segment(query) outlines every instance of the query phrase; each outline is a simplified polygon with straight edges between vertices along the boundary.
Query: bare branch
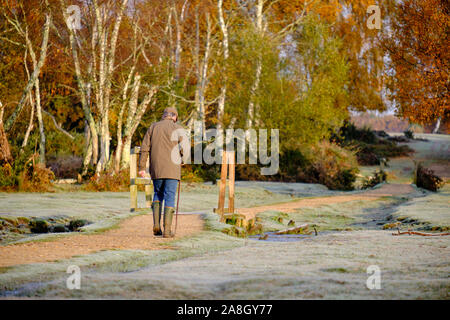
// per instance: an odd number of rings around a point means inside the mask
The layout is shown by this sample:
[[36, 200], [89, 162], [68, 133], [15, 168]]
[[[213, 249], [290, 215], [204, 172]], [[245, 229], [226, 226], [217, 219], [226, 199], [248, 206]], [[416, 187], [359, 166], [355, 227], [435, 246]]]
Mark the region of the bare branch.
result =
[[59, 125], [58, 124], [54, 116], [48, 112], [42, 109], [42, 111], [52, 119], [55, 126], [57, 130], [58, 130], [67, 136], [72, 140], [76, 139], [70, 134], [70, 133], [65, 130]]

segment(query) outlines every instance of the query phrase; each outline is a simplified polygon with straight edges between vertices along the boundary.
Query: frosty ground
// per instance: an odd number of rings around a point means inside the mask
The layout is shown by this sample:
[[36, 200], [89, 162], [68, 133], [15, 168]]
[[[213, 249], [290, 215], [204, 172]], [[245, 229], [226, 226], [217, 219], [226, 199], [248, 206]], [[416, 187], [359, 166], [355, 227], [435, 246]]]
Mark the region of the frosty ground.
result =
[[[413, 160], [421, 159], [449, 178], [449, 137], [424, 135], [429, 141], [416, 141], [409, 144], [417, 151], [413, 158], [391, 159], [390, 173], [391, 182], [371, 191], [333, 192], [320, 185], [249, 182], [238, 182], [236, 188], [237, 208], [277, 204], [258, 214], [266, 231], [285, 229], [289, 220], [318, 225], [320, 235], [305, 237], [298, 241], [260, 240], [256, 237], [246, 238], [231, 237], [221, 232], [225, 226], [212, 211], [217, 202], [217, 186], [205, 184], [184, 185], [181, 212], [193, 212], [205, 222], [198, 232], [156, 244], [152, 250], [132, 249], [104, 250], [51, 262], [7, 266], [0, 268], [0, 296], [7, 298], [27, 297], [36, 298], [67, 298], [198, 299], [338, 299], [342, 298], [393, 299], [448, 299], [450, 290], [450, 237], [393, 236], [396, 230], [384, 230], [383, 226], [391, 222], [401, 222], [401, 229], [444, 230], [450, 226], [450, 189], [447, 185], [438, 193], [427, 192], [409, 185]], [[127, 193], [60, 193], [50, 194], [0, 194], [1, 216], [54, 216], [83, 217], [94, 222], [85, 231], [92, 236], [115, 228], [135, 217], [128, 212], [129, 199]], [[66, 285], [68, 265], [80, 265], [82, 275], [81, 290], [68, 290]], [[381, 290], [369, 290], [366, 285], [367, 267], [377, 265], [381, 271]], [[18, 237], [1, 246], [21, 245], [25, 241], [49, 241], [74, 235], [44, 235], [36, 237]], [[286, 207], [280, 204], [310, 197], [317, 199], [315, 206], [296, 208], [288, 211], [275, 209]], [[338, 202], [333, 201], [344, 195], [355, 195], [350, 201]], [[361, 169], [364, 175], [376, 169], [366, 167]]]

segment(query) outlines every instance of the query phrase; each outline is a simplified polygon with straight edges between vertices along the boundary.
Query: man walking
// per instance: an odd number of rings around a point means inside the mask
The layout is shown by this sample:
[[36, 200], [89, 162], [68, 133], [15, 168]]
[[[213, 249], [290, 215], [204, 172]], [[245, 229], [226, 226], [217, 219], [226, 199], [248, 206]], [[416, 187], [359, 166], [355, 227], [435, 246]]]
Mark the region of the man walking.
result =
[[[139, 175], [144, 177], [147, 158], [149, 156], [150, 170], [150, 174], [153, 181], [154, 191], [154, 196], [152, 204], [153, 216], [153, 231], [154, 235], [162, 235], [166, 238], [174, 236], [171, 229], [172, 221], [175, 210], [175, 200], [178, 184], [181, 178], [181, 159], [186, 160], [189, 155], [188, 152], [190, 145], [182, 127], [176, 123], [178, 119], [178, 113], [176, 108], [166, 108], [163, 113], [162, 120], [152, 124], [145, 134], [141, 148], [141, 154], [139, 164]], [[162, 234], [160, 224], [163, 202], [164, 201], [164, 227]]]

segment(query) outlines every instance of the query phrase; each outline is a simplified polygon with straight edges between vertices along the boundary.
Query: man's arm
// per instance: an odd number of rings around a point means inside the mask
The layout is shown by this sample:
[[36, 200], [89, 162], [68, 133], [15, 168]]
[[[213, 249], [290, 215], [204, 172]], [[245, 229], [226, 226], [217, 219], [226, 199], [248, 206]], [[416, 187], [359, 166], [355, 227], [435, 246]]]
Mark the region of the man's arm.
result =
[[190, 140], [189, 140], [186, 129], [185, 129], [180, 126], [181, 130], [179, 131], [179, 135], [178, 140], [180, 152], [182, 159], [182, 163], [185, 164], [189, 162], [190, 162], [190, 158], [191, 154], [190, 155], [191, 149]]
[[143, 173], [145, 174], [145, 167], [149, 154], [151, 143], [151, 133], [152, 125], [147, 131], [143, 139], [142, 145], [140, 151], [140, 157], [139, 161], [138, 170], [140, 176], [143, 176], [142, 172]]

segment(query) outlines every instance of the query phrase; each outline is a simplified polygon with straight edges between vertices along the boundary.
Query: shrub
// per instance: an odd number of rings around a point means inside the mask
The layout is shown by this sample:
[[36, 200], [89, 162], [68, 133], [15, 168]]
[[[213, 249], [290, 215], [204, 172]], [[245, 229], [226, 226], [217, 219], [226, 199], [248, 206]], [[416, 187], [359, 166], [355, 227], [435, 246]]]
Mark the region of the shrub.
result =
[[91, 177], [85, 185], [83, 185], [83, 189], [87, 191], [113, 191], [111, 192], [127, 191], [129, 190], [130, 178], [130, 174], [129, 169], [124, 169], [118, 172], [120, 173], [109, 172], [105, 172], [100, 174], [99, 176], [95, 175]]
[[405, 132], [404, 130], [404, 136], [408, 139], [412, 139], [410, 140], [414, 139], [414, 133], [410, 130], [406, 130]]
[[359, 171], [356, 158], [353, 152], [342, 148], [335, 144], [324, 141], [313, 148], [314, 156], [313, 154], [314, 159], [312, 162], [312, 171], [315, 175], [318, 183], [322, 183], [330, 189], [335, 190], [353, 190], [354, 188], [353, 184], [356, 180], [356, 175]]
[[420, 163], [417, 163], [414, 178], [414, 183], [415, 183], [417, 187], [426, 189], [432, 191], [436, 192], [439, 189], [445, 184], [441, 178], [434, 174], [434, 171], [430, 169], [426, 168]]
[[[305, 182], [312, 179], [308, 178], [309, 174], [306, 174], [304, 169], [310, 166], [310, 162], [302, 152], [298, 150], [286, 150], [280, 153], [279, 164], [279, 174], [268, 176], [261, 175], [261, 165], [251, 164], [242, 164], [236, 166], [236, 176], [238, 180], [261, 181], [274, 181], [295, 182], [300, 181]], [[248, 163], [248, 158], [246, 162]]]
[[339, 143], [343, 143], [351, 141], [359, 141], [371, 144], [376, 143], [378, 139], [374, 131], [367, 127], [361, 128], [357, 128], [353, 123], [346, 121], [337, 133], [331, 136], [331, 140]]
[[374, 130], [373, 132], [379, 137], [383, 138], [387, 138], [390, 136], [383, 130]]
[[61, 156], [53, 156], [48, 159], [47, 164], [54, 173], [56, 177], [61, 178], [77, 178], [77, 175], [80, 171], [82, 169], [83, 159], [81, 156], [72, 156], [65, 155]]
[[194, 164], [187, 166], [183, 166], [181, 172], [181, 176], [182, 180], [192, 182], [196, 182], [211, 181], [214, 185], [220, 176], [220, 166], [218, 165]]
[[312, 147], [305, 147], [301, 153], [299, 150], [287, 150], [280, 154], [280, 166], [278, 174], [270, 176], [264, 176], [260, 174], [261, 165], [237, 165], [236, 170], [236, 175], [237, 179], [244, 180], [278, 181], [292, 182], [321, 183], [331, 189], [338, 190], [353, 190], [353, 184], [356, 180], [356, 175], [358, 171], [357, 161], [354, 152], [350, 150], [344, 149], [335, 144], [324, 141]]
[[49, 169], [39, 164], [32, 163], [32, 165], [26, 166], [19, 179], [19, 190], [29, 192], [46, 192], [51, 191], [52, 181], [55, 177], [53, 172]]
[[361, 189], [366, 189], [371, 188], [383, 182], [387, 181], [387, 174], [385, 171], [381, 170], [377, 171], [375, 171], [373, 176], [370, 176], [363, 180]]
[[383, 131], [379, 132], [372, 131], [368, 128], [358, 129], [353, 123], [346, 123], [339, 131], [338, 133], [332, 136], [331, 140], [336, 142], [343, 147], [355, 149], [359, 165], [379, 165], [381, 157], [387, 159], [393, 157], [406, 156], [414, 151], [406, 145], [397, 146], [396, 142], [408, 142], [409, 140], [404, 137], [390, 137]]
[[14, 173], [13, 168], [12, 166], [7, 163], [0, 168], [0, 190], [5, 191], [11, 191], [15, 189], [18, 185], [19, 184], [19, 180], [18, 176]]
[[71, 156], [69, 155], [81, 156], [83, 155], [84, 139], [84, 135], [81, 133], [71, 133], [74, 137], [73, 140], [68, 137], [59, 131], [55, 130], [56, 131], [49, 131], [47, 134], [46, 152], [49, 158], [51, 157], [64, 156]]
[[72, 220], [69, 222], [68, 229], [71, 231], [78, 231], [79, 229], [80, 228], [86, 225], [90, 224], [90, 222], [86, 220], [82, 219], [75, 219], [77, 220]]
[[378, 165], [380, 164], [380, 160], [378, 156], [371, 146], [366, 144], [360, 144], [360, 145], [356, 154], [357, 155], [358, 163], [362, 165], [369, 166]]
[[5, 191], [11, 191], [44, 192], [51, 191], [52, 181], [55, 177], [51, 169], [46, 168], [35, 161], [40, 156], [36, 153], [31, 155], [27, 161], [23, 153], [17, 157], [12, 166], [7, 164], [0, 168], [0, 190]]
[[49, 227], [49, 232], [54, 233], [60, 233], [69, 232], [69, 229], [63, 224], [57, 224]]
[[257, 165], [251, 164], [253, 165], [247, 164], [239, 164], [241, 165], [236, 165], [236, 178], [239, 180], [257, 181], [260, 180], [264, 181], [266, 180], [270, 180], [270, 178], [266, 176], [262, 176], [261, 173], [261, 167]]
[[42, 219], [34, 219], [29, 222], [30, 230], [31, 232], [36, 233], [48, 233], [49, 231], [49, 227], [50, 227], [47, 221]]
[[389, 137], [388, 140], [394, 142], [401, 143], [405, 143], [409, 142], [409, 139], [404, 136], [392, 136], [394, 137]]
[[357, 151], [356, 153], [359, 164], [368, 166], [373, 165], [380, 165], [380, 160], [384, 158], [384, 159], [388, 159], [394, 157], [406, 156], [410, 154], [413, 150], [409, 146], [405, 145], [398, 145], [393, 142], [388, 140], [380, 139], [377, 144], [357, 143]]

